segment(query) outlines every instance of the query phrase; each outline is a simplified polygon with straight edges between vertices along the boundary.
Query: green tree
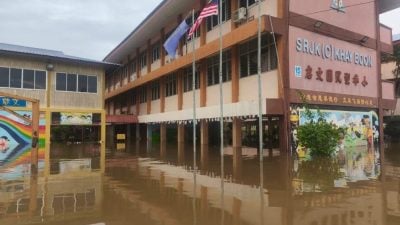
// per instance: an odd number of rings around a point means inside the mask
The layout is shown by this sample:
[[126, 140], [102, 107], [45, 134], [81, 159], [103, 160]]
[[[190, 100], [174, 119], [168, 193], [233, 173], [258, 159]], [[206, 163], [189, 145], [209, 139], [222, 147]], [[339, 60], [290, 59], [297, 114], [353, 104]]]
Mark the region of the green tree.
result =
[[400, 93], [400, 43], [394, 46], [393, 54], [383, 54], [382, 57], [382, 63], [388, 63], [395, 62], [395, 67], [392, 72], [394, 76], [396, 90], [396, 94]]
[[301, 98], [303, 102], [305, 109], [305, 115], [308, 122], [298, 127], [297, 136], [300, 144], [302, 145], [310, 151], [311, 156], [331, 156], [335, 151], [343, 132], [343, 130], [334, 124], [326, 121], [325, 116], [321, 111], [317, 108], [316, 112], [311, 110], [302, 93], [300, 93]]
[[[393, 62], [395, 63], [395, 67], [392, 72], [394, 76], [395, 88], [395, 93], [397, 97], [400, 97], [400, 44], [396, 44], [394, 48], [393, 54], [383, 54], [382, 57], [382, 63], [389, 63]], [[399, 139], [400, 135], [400, 129], [399, 125], [400, 123], [399, 119], [392, 116], [393, 117], [387, 118], [387, 125], [385, 129], [385, 134], [393, 138], [398, 139]]]

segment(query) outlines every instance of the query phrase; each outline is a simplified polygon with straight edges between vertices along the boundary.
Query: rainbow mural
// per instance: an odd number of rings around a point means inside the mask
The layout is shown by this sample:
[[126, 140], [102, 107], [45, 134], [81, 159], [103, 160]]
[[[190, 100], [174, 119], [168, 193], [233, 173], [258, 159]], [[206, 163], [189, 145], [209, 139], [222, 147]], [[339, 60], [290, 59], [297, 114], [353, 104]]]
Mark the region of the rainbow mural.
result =
[[[24, 121], [17, 117], [5, 111], [0, 111], [0, 170], [12, 168], [24, 164], [30, 164], [31, 140], [31, 132], [32, 134], [31, 126]], [[39, 124], [39, 160], [43, 160], [45, 151], [44, 149], [45, 145], [45, 115], [41, 113]], [[20, 115], [31, 119], [32, 113], [29, 111], [15, 111]]]

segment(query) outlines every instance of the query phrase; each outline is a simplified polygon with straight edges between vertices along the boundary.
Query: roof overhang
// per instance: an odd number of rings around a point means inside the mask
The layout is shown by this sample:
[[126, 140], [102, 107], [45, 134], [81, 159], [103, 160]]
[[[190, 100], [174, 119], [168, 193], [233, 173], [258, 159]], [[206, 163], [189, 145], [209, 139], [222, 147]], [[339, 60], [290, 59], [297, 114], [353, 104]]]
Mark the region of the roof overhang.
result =
[[[115, 48], [102, 60], [106, 62], [120, 63], [126, 59], [128, 55], [135, 53], [136, 49], [147, 45], [148, 40], [150, 37], [154, 37], [161, 33], [161, 29], [168, 27], [171, 27], [171, 24], [177, 24], [177, 16], [183, 12], [187, 12], [191, 10], [189, 9], [195, 8], [196, 4], [199, 4], [199, 1], [189, 0], [163, 0], [132, 32]], [[183, 15], [184, 18], [187, 15]], [[166, 29], [166, 34], [168, 31]]]
[[377, 2], [379, 2], [379, 6], [380, 12], [381, 14], [389, 11], [400, 7], [400, 1], [398, 0], [381, 0]]

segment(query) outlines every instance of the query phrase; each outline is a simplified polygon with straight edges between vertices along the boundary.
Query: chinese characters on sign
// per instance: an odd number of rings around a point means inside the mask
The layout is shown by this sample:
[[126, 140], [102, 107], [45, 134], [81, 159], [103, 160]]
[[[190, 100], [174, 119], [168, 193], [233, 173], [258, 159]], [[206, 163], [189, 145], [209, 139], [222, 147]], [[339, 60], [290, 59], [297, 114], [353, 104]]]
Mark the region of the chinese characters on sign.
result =
[[374, 104], [373, 100], [367, 98], [357, 97], [339, 97], [327, 94], [305, 94], [305, 99], [310, 102], [323, 103], [341, 104], [352, 105], [365, 106], [369, 107], [374, 106]]
[[364, 87], [368, 87], [368, 82], [366, 76], [362, 76], [357, 74], [351, 74], [346, 72], [338, 71], [340, 70], [333, 71], [332, 69], [328, 69], [324, 70], [320, 67], [314, 69], [309, 64], [305, 70], [306, 74], [305, 75], [305, 79], [311, 80], [314, 79], [321, 82], [325, 82], [339, 84], [343, 84], [348, 86], [352, 85], [356, 86], [361, 85]]
[[15, 99], [6, 97], [0, 97], [0, 106], [17, 107], [26, 107], [27, 105], [26, 101], [24, 100]]

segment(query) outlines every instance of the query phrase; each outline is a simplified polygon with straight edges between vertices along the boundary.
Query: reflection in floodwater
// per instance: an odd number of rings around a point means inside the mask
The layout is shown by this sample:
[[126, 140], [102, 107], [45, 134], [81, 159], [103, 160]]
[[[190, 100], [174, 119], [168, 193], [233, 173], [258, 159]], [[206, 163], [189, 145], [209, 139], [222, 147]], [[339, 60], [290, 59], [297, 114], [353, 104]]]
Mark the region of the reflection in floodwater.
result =
[[190, 145], [137, 145], [133, 143], [130, 153], [114, 152], [107, 156], [105, 172], [100, 168], [99, 145], [86, 145], [52, 146], [49, 173], [41, 171], [36, 175], [29, 175], [29, 166], [24, 163], [0, 169], [0, 225], [23, 224], [77, 224], [81, 225], [102, 224], [110, 225], [139, 224], [149, 224], [184, 225], [189, 224], [280, 225], [381, 225], [400, 225], [400, 145], [387, 145], [384, 163], [381, 166], [379, 149], [354, 148], [339, 152], [333, 159], [291, 159], [284, 154], [271, 154], [261, 160], [256, 154], [237, 156], [241, 149], [227, 149], [222, 160], [218, 149], [207, 146], [199, 146], [195, 156]]

